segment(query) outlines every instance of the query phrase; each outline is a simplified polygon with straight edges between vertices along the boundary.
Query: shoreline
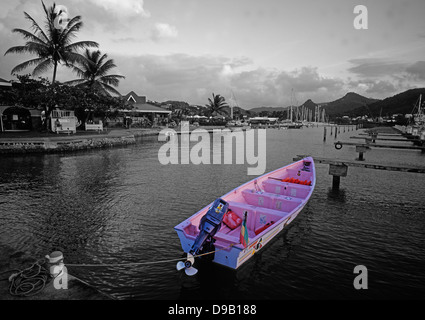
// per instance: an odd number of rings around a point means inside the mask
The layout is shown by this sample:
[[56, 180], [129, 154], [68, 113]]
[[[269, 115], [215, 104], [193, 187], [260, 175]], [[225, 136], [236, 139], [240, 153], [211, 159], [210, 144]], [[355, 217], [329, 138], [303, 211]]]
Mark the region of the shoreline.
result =
[[127, 130], [113, 130], [106, 132], [102, 132], [90, 134], [60, 135], [54, 135], [43, 137], [8, 137], [0, 134], [0, 154], [16, 154], [39, 153], [56, 153], [69, 152], [83, 150], [98, 149], [135, 144], [138, 137], [157, 135], [161, 129], [129, 129]]
[[[34, 153], [41, 153], [46, 154], [72, 152], [82, 150], [100, 149], [137, 144], [136, 138], [159, 135], [162, 130], [167, 129], [174, 130], [179, 135], [181, 130], [179, 126], [174, 128], [167, 128], [163, 127], [157, 128], [135, 129], [113, 129], [106, 132], [91, 133], [83, 132], [69, 135], [57, 134], [49, 134], [37, 136], [32, 136], [27, 132], [20, 137], [12, 134], [0, 134], [0, 155], [14, 155]], [[204, 126], [194, 127], [190, 126], [190, 132], [194, 129], [204, 129], [212, 132], [215, 129], [224, 129], [224, 126]], [[233, 131], [237, 128], [228, 128]]]

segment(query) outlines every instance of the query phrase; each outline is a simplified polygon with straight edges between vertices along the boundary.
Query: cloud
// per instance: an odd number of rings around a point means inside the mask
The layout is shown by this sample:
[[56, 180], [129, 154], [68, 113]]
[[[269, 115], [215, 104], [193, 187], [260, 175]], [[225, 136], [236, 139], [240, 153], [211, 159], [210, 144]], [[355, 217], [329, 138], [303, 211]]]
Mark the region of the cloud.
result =
[[143, 0], [87, 0], [97, 6], [102, 8], [109, 12], [112, 12], [120, 16], [135, 16], [150, 17], [150, 12], [145, 9]]
[[380, 98], [387, 97], [393, 95], [398, 89], [393, 82], [386, 80], [366, 79], [356, 81], [349, 81], [348, 85], [352, 91], [354, 91], [359, 94], [365, 95], [369, 97]]
[[3, 19], [9, 16], [10, 13], [16, 11], [19, 6], [20, 6], [20, 2], [18, 1], [6, 1], [2, 3], [2, 9], [0, 12], [0, 19]]
[[347, 70], [359, 76], [366, 77], [375, 77], [390, 76], [396, 73], [399, 73], [404, 71], [407, 65], [405, 62], [395, 61], [385, 59], [375, 58], [364, 58], [360, 59], [352, 59], [348, 61], [355, 65]]
[[179, 100], [194, 104], [205, 104], [212, 91], [229, 99], [232, 90], [240, 106], [245, 108], [249, 108], [266, 105], [275, 106], [288, 106], [291, 102], [291, 90], [294, 89], [299, 104], [310, 98], [318, 102], [327, 101], [334, 98], [339, 98], [345, 94], [343, 80], [325, 77], [319, 74], [317, 68], [305, 67], [291, 72], [252, 67], [252, 61], [245, 57], [233, 58], [209, 55], [194, 56], [185, 54], [174, 54], [165, 56], [143, 55], [135, 57], [113, 56], [120, 71], [127, 78], [121, 82], [119, 91], [124, 94], [132, 90], [145, 95], [150, 99], [158, 101]]
[[175, 38], [179, 35], [178, 34], [177, 28], [166, 23], [155, 23], [151, 33], [151, 39], [155, 41], [160, 41], [164, 39], [170, 39]]
[[327, 78], [323, 76], [319, 75], [317, 68], [313, 67], [304, 67], [288, 73], [289, 72], [281, 72], [278, 79], [283, 84], [289, 85], [293, 87], [295, 91], [308, 93], [317, 91], [318, 90], [322, 90], [333, 91], [341, 89], [343, 85], [343, 81], [339, 79], [335, 78]]
[[[337, 78], [331, 78], [325, 77], [319, 74], [317, 68], [308, 66], [293, 71], [271, 70], [263, 68], [241, 72], [233, 75], [231, 83], [234, 92], [240, 92], [243, 96], [243, 101], [245, 105], [256, 106], [266, 105], [275, 106], [287, 106], [291, 104], [300, 104], [310, 98], [318, 102], [328, 101], [330, 97], [335, 98], [340, 97], [344, 87], [344, 80]], [[291, 93], [293, 89], [295, 97], [291, 99]]]
[[418, 61], [410, 65], [406, 68], [406, 72], [411, 75], [420, 80], [425, 80], [425, 61]]

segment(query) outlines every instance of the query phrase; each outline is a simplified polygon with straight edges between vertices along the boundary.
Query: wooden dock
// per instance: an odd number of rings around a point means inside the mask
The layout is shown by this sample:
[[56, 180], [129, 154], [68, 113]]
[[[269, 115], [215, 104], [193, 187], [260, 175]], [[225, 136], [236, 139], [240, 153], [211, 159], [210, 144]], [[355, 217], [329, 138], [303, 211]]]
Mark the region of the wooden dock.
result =
[[344, 131], [342, 132], [351, 131], [357, 130], [363, 127], [360, 125], [324, 125], [323, 140], [325, 142], [326, 142], [327, 134], [327, 128], [330, 128], [330, 136], [334, 135], [335, 140], [336, 139], [338, 135], [338, 133], [341, 133], [341, 129]]
[[[358, 158], [355, 160], [364, 161], [364, 153], [373, 148], [403, 149], [406, 150], [421, 150], [422, 153], [425, 153], [425, 140], [411, 139], [410, 137], [406, 137], [402, 134], [398, 132], [392, 133], [388, 132], [380, 132], [377, 130], [367, 130], [366, 133], [359, 133], [359, 136], [351, 136], [350, 139], [357, 139], [364, 140], [364, 143], [349, 142], [345, 142], [341, 141], [334, 142], [334, 145], [337, 150], [341, 149], [344, 145], [348, 145], [355, 146], [356, 150], [359, 154]], [[398, 142], [401, 144], [386, 144], [385, 145], [385, 141], [394, 142]], [[377, 143], [377, 141], [383, 141], [384, 143]], [[405, 142], [409, 142], [414, 144], [405, 144]]]
[[[362, 162], [350, 160], [340, 159], [334, 159], [324, 158], [312, 156], [315, 163], [324, 164], [329, 164], [329, 174], [333, 176], [333, 181], [332, 185], [334, 189], [338, 189], [340, 184], [340, 177], [343, 176], [343, 177], [347, 176], [349, 166], [380, 170], [391, 171], [396, 171], [416, 173], [425, 173], [425, 167], [421, 166], [403, 166], [397, 165], [385, 164], [366, 162], [362, 161]], [[292, 160], [298, 161], [310, 155], [298, 155]]]
[[[387, 138], [374, 138], [374, 140], [388, 141], [403, 142], [419, 142], [423, 140], [417, 139], [405, 139]], [[371, 140], [373, 139], [370, 137], [363, 137], [353, 136], [349, 138], [352, 139], [362, 139], [366, 141], [370, 139]]]
[[338, 145], [342, 145], [340, 146], [346, 145], [359, 146], [366, 147], [381, 148], [400, 149], [404, 149], [421, 150], [425, 150], [425, 147], [421, 146], [398, 145], [381, 144], [371, 143], [364, 143], [346, 142], [338, 141], [333, 144]]

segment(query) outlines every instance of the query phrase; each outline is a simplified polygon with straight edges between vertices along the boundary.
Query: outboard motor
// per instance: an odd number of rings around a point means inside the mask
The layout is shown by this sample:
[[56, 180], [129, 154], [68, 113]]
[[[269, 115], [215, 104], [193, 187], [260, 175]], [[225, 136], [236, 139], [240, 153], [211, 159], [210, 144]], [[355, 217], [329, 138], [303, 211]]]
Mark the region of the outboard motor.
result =
[[192, 267], [194, 260], [193, 256], [198, 254], [202, 251], [204, 246], [211, 243], [213, 241], [213, 237], [220, 228], [224, 216], [228, 210], [229, 204], [221, 198], [217, 198], [213, 203], [206, 214], [202, 217], [200, 223], [199, 228], [200, 232], [190, 250], [188, 254], [186, 262], [179, 261], [177, 264], [177, 269], [180, 270], [184, 268], [187, 275], [193, 275], [197, 273], [197, 269]]

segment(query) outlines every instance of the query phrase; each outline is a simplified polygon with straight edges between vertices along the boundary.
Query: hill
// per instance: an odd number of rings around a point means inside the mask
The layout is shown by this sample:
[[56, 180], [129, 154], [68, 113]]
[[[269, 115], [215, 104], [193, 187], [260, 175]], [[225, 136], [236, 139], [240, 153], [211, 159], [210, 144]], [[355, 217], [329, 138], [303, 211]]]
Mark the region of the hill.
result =
[[[358, 108], [378, 101], [377, 99], [368, 98], [353, 92], [348, 92], [345, 96], [341, 98], [331, 102], [321, 103], [316, 103], [309, 99], [299, 106], [300, 107], [302, 106], [314, 112], [317, 105], [321, 105], [326, 111], [326, 114], [332, 116], [342, 116], [348, 113], [353, 110]], [[287, 107], [258, 107], [249, 110], [252, 112], [260, 113], [264, 111], [268, 112], [281, 111], [287, 110]]]
[[420, 94], [422, 94], [424, 100], [425, 98], [425, 88], [418, 88], [416, 89], [411, 89], [393, 96], [370, 104], [366, 107], [360, 107], [351, 111], [351, 114], [360, 115], [366, 115], [374, 117], [391, 115], [399, 113], [404, 114], [408, 114], [412, 113], [414, 106], [418, 99]]
[[254, 112], [260, 114], [262, 112], [270, 112], [279, 111], [283, 111], [287, 109], [287, 107], [268, 107], [262, 106], [264, 107], [258, 107], [250, 109], [249, 110], [249, 111]]
[[379, 101], [378, 99], [374, 99], [365, 97], [353, 92], [349, 92], [343, 97], [334, 101], [326, 103], [321, 103], [325, 110], [327, 115], [332, 116], [341, 116], [345, 115], [352, 114], [353, 110], [358, 109], [365, 106]]

